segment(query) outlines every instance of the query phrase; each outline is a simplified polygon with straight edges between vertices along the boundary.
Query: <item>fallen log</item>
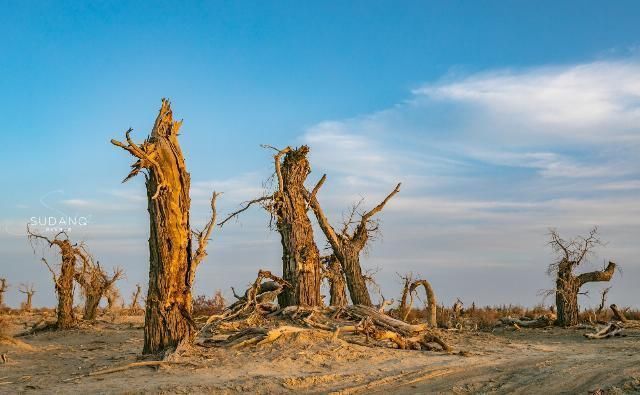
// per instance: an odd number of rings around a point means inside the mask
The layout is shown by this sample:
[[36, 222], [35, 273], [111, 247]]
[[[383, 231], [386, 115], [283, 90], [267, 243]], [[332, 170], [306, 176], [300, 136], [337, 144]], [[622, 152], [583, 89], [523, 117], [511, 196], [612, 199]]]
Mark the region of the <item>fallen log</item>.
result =
[[522, 328], [544, 328], [552, 325], [553, 321], [551, 317], [545, 316], [541, 316], [531, 320], [517, 319], [509, 317], [500, 318], [499, 320], [502, 324], [507, 325], [511, 325]]
[[617, 336], [622, 336], [622, 332], [625, 328], [617, 322], [611, 322], [610, 324], [603, 328], [599, 331], [595, 333], [585, 333], [584, 336], [589, 339], [603, 339], [612, 337]]

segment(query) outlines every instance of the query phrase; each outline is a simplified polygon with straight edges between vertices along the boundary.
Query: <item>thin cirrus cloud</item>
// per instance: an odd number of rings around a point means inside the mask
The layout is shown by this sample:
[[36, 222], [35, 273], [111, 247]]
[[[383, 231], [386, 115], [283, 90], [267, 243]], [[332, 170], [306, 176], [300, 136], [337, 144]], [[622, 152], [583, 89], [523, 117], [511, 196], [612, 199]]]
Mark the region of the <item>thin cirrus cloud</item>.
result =
[[479, 164], [496, 167], [529, 169], [540, 177], [595, 178], [637, 178], [640, 161], [637, 154], [640, 140], [640, 63], [628, 62], [599, 62], [561, 67], [544, 67], [522, 71], [508, 71], [484, 73], [426, 85], [412, 91], [412, 96], [405, 102], [380, 112], [343, 121], [324, 122], [308, 130], [301, 139], [312, 146], [317, 159], [326, 168], [347, 174], [357, 172], [364, 177], [385, 180], [408, 174], [449, 174], [460, 177]]

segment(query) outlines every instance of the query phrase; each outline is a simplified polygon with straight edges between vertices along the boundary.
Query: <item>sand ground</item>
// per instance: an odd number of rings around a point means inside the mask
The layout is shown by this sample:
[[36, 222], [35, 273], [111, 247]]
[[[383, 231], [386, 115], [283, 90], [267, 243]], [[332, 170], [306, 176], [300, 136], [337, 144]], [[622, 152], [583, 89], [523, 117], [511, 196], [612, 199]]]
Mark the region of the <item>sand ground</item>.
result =
[[[117, 367], [141, 360], [142, 338], [142, 317], [103, 318], [91, 328], [62, 332], [47, 332], [19, 338], [24, 343], [12, 344], [1, 342], [0, 352], [6, 354], [8, 361], [0, 366], [0, 393], [109, 393], [126, 394], [149, 393], [305, 393], [397, 393], [401, 394], [448, 393], [586, 393], [602, 388], [608, 393], [640, 393], [640, 331], [627, 331], [627, 337], [599, 340], [588, 340], [583, 337], [584, 330], [560, 329], [500, 329], [493, 332], [445, 332], [444, 337], [454, 346], [454, 353], [407, 351], [359, 346], [313, 332], [292, 334], [271, 344], [239, 350], [196, 347], [180, 359], [184, 364], [160, 368], [138, 367], [114, 373], [95, 376], [85, 376], [100, 369]], [[12, 316], [12, 332], [17, 332], [39, 320], [35, 315]]]

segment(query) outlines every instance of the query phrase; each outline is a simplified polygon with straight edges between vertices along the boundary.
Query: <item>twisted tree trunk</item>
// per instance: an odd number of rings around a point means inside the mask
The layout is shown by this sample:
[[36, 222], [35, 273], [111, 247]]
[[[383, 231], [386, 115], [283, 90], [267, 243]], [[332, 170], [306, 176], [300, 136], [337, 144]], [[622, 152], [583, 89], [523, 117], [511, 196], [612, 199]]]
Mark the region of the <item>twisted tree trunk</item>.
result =
[[316, 197], [318, 191], [326, 180], [326, 174], [320, 180], [311, 193], [305, 190], [305, 197], [309, 205], [313, 210], [320, 227], [328, 240], [335, 256], [342, 266], [352, 303], [356, 305], [373, 306], [359, 260], [361, 252], [367, 244], [371, 233], [378, 231], [377, 223], [371, 219], [382, 210], [386, 204], [399, 190], [401, 184], [397, 184], [393, 191], [379, 204], [368, 212], [362, 214], [357, 226], [352, 234], [348, 234], [350, 222], [349, 220], [340, 233], [337, 233], [326, 217]]
[[192, 248], [191, 232], [189, 220], [190, 200], [189, 193], [190, 179], [177, 137], [182, 122], [173, 120], [169, 100], [162, 99], [162, 105], [150, 135], [144, 143], [139, 146], [131, 141], [127, 132], [128, 146], [112, 139], [112, 143], [128, 151], [138, 159], [126, 180], [134, 176], [142, 169], [147, 169], [146, 185], [150, 223], [149, 252], [150, 256], [148, 292], [146, 302], [143, 354], [157, 353], [175, 347], [184, 340], [190, 340], [196, 331], [191, 315], [192, 296], [191, 291], [195, 269], [191, 256]]
[[93, 259], [88, 253], [84, 253], [80, 256], [83, 261], [83, 266], [82, 271], [76, 272], [75, 279], [80, 284], [85, 301], [83, 319], [90, 321], [96, 318], [97, 312], [101, 299], [114, 284], [121, 277], [123, 273], [122, 269], [114, 269], [113, 277], [109, 277], [101, 267], [99, 263], [94, 263]]
[[[437, 326], [437, 302], [435, 294], [430, 284], [427, 280], [419, 280], [413, 281], [410, 275], [403, 277], [404, 281], [403, 291], [399, 308], [399, 317], [405, 321], [407, 320], [413, 304], [414, 294], [419, 286], [423, 286], [427, 297], [426, 304], [426, 309], [428, 314], [427, 319], [429, 326], [436, 328]], [[409, 302], [407, 304], [407, 298], [409, 298]]]
[[83, 319], [90, 321], [95, 319], [97, 314], [97, 310], [101, 299], [103, 294], [92, 293], [85, 295], [85, 302], [83, 315]]
[[124, 181], [136, 175], [143, 169], [147, 170], [146, 183], [150, 221], [149, 254], [150, 252], [149, 281], [146, 303], [143, 354], [149, 354], [162, 352], [176, 347], [183, 342], [190, 341], [195, 333], [195, 324], [191, 317], [192, 303], [192, 287], [197, 266], [207, 256], [206, 247], [216, 219], [215, 201], [218, 194], [214, 192], [211, 199], [212, 217], [201, 232], [193, 232], [198, 238], [198, 248], [194, 251], [192, 247], [192, 231], [189, 218], [190, 204], [189, 190], [190, 186], [190, 179], [177, 137], [182, 122], [173, 120], [169, 101], [163, 98], [161, 107], [150, 135], [143, 144], [137, 145], [129, 137], [131, 129], [126, 132], [127, 145], [113, 139], [111, 143], [122, 148], [139, 159], [132, 166], [132, 170]]
[[576, 277], [573, 273], [573, 266], [570, 262], [562, 261], [559, 267], [556, 282], [556, 298], [557, 316], [556, 325], [565, 327], [577, 325], [579, 312], [578, 301], [578, 295], [581, 287], [585, 284], [589, 282], [609, 281], [612, 277], [614, 273], [616, 265], [614, 262], [609, 262], [608, 266], [603, 271], [595, 271], [581, 274]]
[[366, 282], [362, 272], [359, 257], [360, 249], [353, 249], [351, 245], [344, 245], [340, 255], [342, 259], [340, 261], [342, 265], [352, 303], [356, 305], [373, 306]]
[[325, 276], [328, 280], [330, 289], [330, 305], [341, 307], [348, 305], [344, 275], [339, 262], [334, 256], [330, 256], [325, 272]]
[[403, 288], [401, 296], [400, 304], [398, 308], [398, 318], [402, 319], [406, 321], [409, 313], [410, 307], [408, 307], [408, 301], [410, 285], [412, 284], [412, 275], [410, 274], [402, 277], [403, 281]]
[[[60, 232], [52, 239], [34, 232], [27, 225], [27, 233], [30, 241], [45, 240], [50, 247], [56, 246], [60, 249], [61, 259], [60, 271], [58, 275], [52, 268], [44, 257], [40, 258], [47, 267], [52, 275], [55, 286], [56, 295], [58, 299], [56, 329], [69, 329], [76, 325], [76, 319], [73, 308], [74, 283], [77, 255], [84, 259], [83, 246], [72, 245], [65, 232]], [[62, 236], [66, 237], [64, 239], [58, 238]]]
[[[314, 239], [312, 226], [307, 214], [304, 183], [310, 171], [310, 166], [306, 156], [309, 150], [308, 146], [302, 146], [297, 149], [288, 149], [276, 155], [276, 170], [278, 174], [279, 189], [274, 195], [274, 206], [277, 219], [277, 228], [281, 236], [281, 242], [283, 249], [283, 279], [293, 286], [288, 287], [278, 296], [280, 306], [284, 307], [296, 305], [305, 306], [320, 306], [322, 302], [320, 295], [321, 276], [320, 271], [320, 255]], [[284, 152], [284, 159], [280, 168], [280, 156]]]
[[76, 319], [73, 308], [74, 280], [76, 257], [74, 249], [69, 240], [57, 241], [61, 251], [62, 259], [60, 274], [55, 282], [55, 289], [58, 296], [57, 318], [56, 327], [59, 329], [70, 329], [75, 325]]

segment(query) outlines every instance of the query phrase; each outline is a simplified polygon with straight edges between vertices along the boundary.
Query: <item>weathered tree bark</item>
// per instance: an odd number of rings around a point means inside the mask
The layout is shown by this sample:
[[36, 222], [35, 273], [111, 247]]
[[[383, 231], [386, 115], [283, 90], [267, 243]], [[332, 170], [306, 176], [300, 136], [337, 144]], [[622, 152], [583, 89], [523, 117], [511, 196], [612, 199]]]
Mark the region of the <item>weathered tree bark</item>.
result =
[[556, 303], [558, 314], [557, 324], [560, 326], [573, 326], [578, 324], [578, 316], [579, 312], [578, 303], [578, 295], [581, 287], [587, 282], [602, 281], [609, 281], [613, 275], [615, 268], [615, 263], [609, 262], [608, 266], [605, 270], [586, 273], [579, 276], [574, 276], [571, 270], [571, 264], [559, 270], [556, 282]]
[[[382, 210], [386, 204], [395, 194], [399, 192], [400, 184], [377, 206], [367, 213], [362, 214], [357, 226], [353, 232], [349, 235], [349, 227], [351, 220], [348, 220], [340, 233], [336, 232], [326, 217], [316, 197], [317, 193], [327, 177], [323, 176], [311, 193], [305, 190], [305, 196], [316, 217], [321, 228], [327, 238], [335, 256], [341, 264], [346, 280], [351, 300], [354, 305], [373, 306], [359, 260], [361, 252], [367, 244], [371, 233], [377, 231], [378, 225], [372, 220], [373, 216]], [[355, 209], [351, 214], [355, 214]]]
[[[146, 304], [143, 354], [158, 353], [177, 346], [184, 341], [190, 341], [195, 333], [195, 326], [191, 316], [192, 295], [191, 290], [197, 265], [205, 255], [204, 246], [214, 223], [209, 222], [206, 234], [200, 233], [205, 239], [199, 239], [200, 245], [194, 257], [193, 255], [189, 215], [190, 207], [190, 178], [178, 140], [178, 134], [182, 121], [174, 121], [169, 101], [164, 99], [150, 135], [141, 145], [135, 144], [129, 137], [131, 129], [126, 133], [127, 145], [115, 140], [110, 141], [115, 145], [125, 149], [139, 160], [132, 165], [132, 170], [124, 181], [136, 175], [143, 169], [147, 169], [146, 184], [150, 222], [149, 252], [150, 256], [149, 283]], [[216, 193], [211, 200], [213, 208]]]
[[[33, 232], [27, 227], [28, 236], [31, 241], [38, 240], [45, 240], [49, 245], [49, 247], [56, 246], [60, 249], [61, 257], [60, 273], [57, 276], [55, 272], [49, 265], [44, 256], [42, 259], [52, 275], [58, 299], [56, 329], [69, 329], [75, 326], [76, 320], [73, 308], [74, 280], [77, 256], [83, 256], [82, 246], [72, 245], [65, 232], [59, 232], [52, 240], [46, 237]], [[58, 238], [64, 235], [64, 239]]]
[[321, 268], [319, 252], [314, 240], [312, 224], [307, 215], [306, 191], [304, 183], [310, 171], [310, 166], [306, 156], [310, 150], [306, 145], [295, 149], [289, 147], [279, 150], [269, 146], [263, 147], [276, 149], [277, 153], [274, 157], [275, 161], [275, 168], [278, 184], [277, 190], [271, 195], [265, 196], [246, 202], [243, 208], [233, 213], [217, 225], [222, 226], [256, 203], [260, 203], [276, 220], [276, 227], [280, 234], [283, 251], [283, 278], [292, 286], [285, 289], [278, 297], [280, 306], [285, 307], [297, 305], [302, 306], [322, 306], [322, 299], [320, 295], [321, 277]]
[[610, 307], [613, 313], [614, 319], [622, 322], [626, 322], [628, 321], [627, 319], [622, 312], [620, 312], [616, 304], [611, 304]]
[[[277, 228], [281, 236], [281, 242], [283, 250], [283, 279], [293, 286], [286, 289], [278, 296], [280, 306], [284, 307], [296, 305], [303, 306], [319, 306], [323, 304], [320, 295], [321, 276], [320, 271], [320, 255], [314, 239], [312, 226], [307, 214], [304, 183], [310, 171], [310, 166], [306, 156], [309, 151], [308, 146], [302, 146], [296, 149], [288, 148], [278, 153], [275, 157], [277, 174], [279, 185], [278, 190], [274, 195], [273, 210], [277, 220]], [[280, 158], [284, 153], [284, 160], [280, 164]]]
[[407, 319], [410, 309], [408, 306], [409, 289], [413, 281], [413, 277], [412, 274], [408, 274], [400, 277], [403, 281], [403, 290], [401, 296], [400, 304], [398, 308], [398, 318], [405, 320]]
[[590, 282], [609, 281], [615, 272], [616, 264], [610, 261], [604, 270], [584, 273], [576, 276], [573, 272], [585, 259], [595, 246], [603, 244], [598, 237], [597, 227], [594, 227], [586, 237], [578, 237], [572, 240], [563, 240], [555, 230], [551, 230], [549, 243], [558, 256], [558, 261], [550, 265], [548, 272], [556, 274], [556, 285], [555, 290], [557, 314], [556, 325], [565, 327], [577, 325], [579, 312], [578, 301], [578, 295], [581, 287], [585, 284]]
[[561, 264], [556, 281], [557, 326], [573, 326], [578, 324], [578, 316], [579, 312], [578, 303], [578, 295], [581, 287], [588, 282], [604, 281], [608, 281], [612, 278], [616, 266], [614, 262], [609, 262], [607, 268], [602, 271], [597, 271], [586, 273], [576, 276], [572, 272], [573, 265], [567, 264]]
[[58, 295], [57, 329], [68, 329], [74, 326], [76, 322], [76, 318], [73, 309], [74, 280], [76, 257], [69, 240], [65, 240], [59, 245], [62, 255], [62, 262], [60, 272], [55, 288]]
[[90, 321], [95, 319], [100, 302], [107, 292], [114, 286], [115, 282], [122, 277], [123, 272], [120, 268], [114, 269], [113, 275], [110, 278], [105, 271], [100, 266], [99, 262], [94, 263], [93, 259], [90, 255], [86, 253], [80, 256], [83, 261], [83, 266], [81, 270], [77, 270], [75, 275], [76, 281], [80, 284], [85, 301], [83, 319]]
[[0, 278], [0, 308], [3, 307], [4, 307], [4, 295], [8, 288], [8, 286], [7, 282], [5, 278]]
[[21, 310], [28, 312], [32, 311], [32, 298], [35, 292], [33, 285], [30, 285], [22, 284], [19, 289], [19, 292], [26, 294], [26, 298], [25, 302], [23, 302], [21, 306]]
[[324, 276], [329, 281], [330, 295], [330, 305], [340, 307], [348, 305], [347, 298], [345, 280], [340, 264], [335, 257], [332, 255], [327, 258], [325, 265]]

